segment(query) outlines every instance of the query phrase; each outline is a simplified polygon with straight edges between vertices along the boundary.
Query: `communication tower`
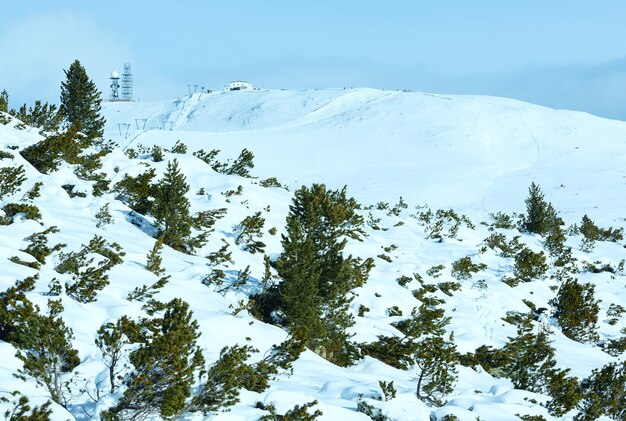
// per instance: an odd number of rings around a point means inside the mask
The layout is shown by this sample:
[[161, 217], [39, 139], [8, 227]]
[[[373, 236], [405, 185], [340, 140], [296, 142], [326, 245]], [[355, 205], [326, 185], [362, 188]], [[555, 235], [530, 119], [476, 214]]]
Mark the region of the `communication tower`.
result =
[[120, 76], [118, 72], [117, 71], [113, 71], [110, 78], [111, 82], [110, 89], [111, 87], [110, 101], [119, 101], [120, 80]]
[[125, 63], [123, 67], [123, 71], [121, 81], [121, 99], [124, 101], [132, 101], [133, 97], [133, 83], [130, 63]]

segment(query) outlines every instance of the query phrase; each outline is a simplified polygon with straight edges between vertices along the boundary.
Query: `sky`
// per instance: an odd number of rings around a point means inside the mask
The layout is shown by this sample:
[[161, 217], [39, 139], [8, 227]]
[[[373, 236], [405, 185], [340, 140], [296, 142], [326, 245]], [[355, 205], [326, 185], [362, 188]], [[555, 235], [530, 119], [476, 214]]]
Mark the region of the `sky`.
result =
[[385, 89], [403, 89], [446, 94], [480, 94], [514, 98], [555, 108], [578, 110], [609, 118], [626, 119], [626, 3], [622, 0], [583, 1], [575, 0], [414, 0], [410, 1], [294, 0], [185, 0], [175, 1], [116, 0], [33, 0], [3, 4], [0, 16], [0, 89], [8, 90], [12, 108], [39, 99], [57, 103], [64, 70], [77, 58], [107, 99], [109, 95], [109, 77], [112, 70], [121, 71], [124, 61], [132, 64], [136, 98], [142, 101], [171, 99], [186, 95], [188, 83], [218, 90], [231, 80], [249, 80], [259, 87], [275, 89], [302, 89], [332, 87], [369, 87]]

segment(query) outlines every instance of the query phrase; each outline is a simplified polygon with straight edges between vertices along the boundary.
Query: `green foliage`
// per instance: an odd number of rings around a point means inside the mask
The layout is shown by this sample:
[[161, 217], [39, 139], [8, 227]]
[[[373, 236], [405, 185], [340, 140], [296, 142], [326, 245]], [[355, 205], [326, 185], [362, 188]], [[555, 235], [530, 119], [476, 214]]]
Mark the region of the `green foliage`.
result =
[[109, 190], [109, 180], [108, 182], [106, 172], [96, 172], [102, 168], [101, 158], [110, 152], [106, 149], [102, 149], [95, 153], [79, 156], [78, 166], [75, 168], [74, 173], [80, 178], [86, 180], [94, 181], [92, 188], [92, 194], [98, 197]]
[[0, 94], [0, 112], [8, 113], [9, 96], [7, 91], [5, 90], [7, 89], [3, 89], [3, 90]]
[[31, 189], [29, 189], [26, 193], [23, 198], [23, 200], [29, 200], [31, 201], [40, 196], [40, 189], [43, 184], [42, 182], [36, 182]]
[[487, 372], [496, 377], [502, 375], [502, 369], [507, 363], [508, 359], [508, 355], [504, 350], [496, 349], [490, 346], [482, 345], [473, 352], [465, 354], [459, 357], [459, 363], [465, 366], [474, 368], [480, 366]]
[[116, 265], [122, 263], [122, 258], [125, 254], [119, 244], [115, 243], [107, 243], [102, 237], [95, 235], [87, 246], [83, 245], [79, 252], [60, 253], [59, 262], [55, 269], [58, 273], [71, 275], [71, 282], [65, 282], [65, 288], [67, 295], [80, 302], [85, 303], [96, 301], [97, 293], [109, 284], [108, 276], [107, 272]]
[[549, 302], [553, 309], [553, 315], [558, 321], [564, 334], [571, 339], [582, 342], [596, 342], [599, 338], [597, 332], [597, 324], [599, 309], [598, 301], [594, 297], [595, 288], [593, 284], [581, 284], [576, 279], [568, 278], [561, 285], [556, 297]]
[[20, 250], [31, 255], [41, 264], [45, 264], [46, 258], [53, 253], [62, 249], [66, 245], [61, 243], [57, 244], [50, 248], [47, 243], [47, 235], [60, 232], [56, 226], [53, 226], [41, 232], [33, 234], [23, 239], [26, 241], [30, 241], [29, 245], [24, 249]]
[[96, 85], [88, 76], [84, 68], [77, 59], [70, 66], [68, 70], [64, 70], [67, 80], [61, 83], [61, 95], [60, 99], [61, 103], [60, 111], [67, 125], [76, 127], [91, 139], [102, 137], [105, 122], [104, 118], [100, 116], [101, 106], [101, 94], [97, 89]]
[[13, 194], [19, 190], [23, 182], [27, 179], [25, 173], [23, 165], [19, 165], [18, 167], [12, 167], [14, 166], [0, 168], [0, 201], [7, 195]]
[[562, 225], [562, 220], [557, 216], [556, 212], [551, 203], [545, 201], [544, 195], [539, 186], [532, 182], [529, 191], [529, 197], [525, 200], [526, 206], [526, 214], [523, 219], [522, 224], [522, 229], [526, 232], [544, 235], [548, 233], [556, 225]]
[[10, 203], [5, 205], [2, 209], [4, 211], [7, 218], [12, 218], [18, 214], [24, 214], [25, 219], [31, 219], [37, 221], [41, 221], [42, 217], [38, 207], [34, 205], [29, 204], [17, 203]]
[[526, 318], [518, 327], [518, 335], [510, 339], [503, 350], [507, 360], [500, 372], [511, 380], [516, 388], [538, 393], [544, 393], [552, 396], [552, 400], [545, 405], [553, 415], [563, 415], [576, 406], [581, 396], [580, 387], [575, 377], [567, 377], [569, 370], [561, 370], [556, 368], [556, 362], [554, 358], [554, 348], [550, 345], [548, 333], [544, 328], [534, 335], [531, 318]]
[[228, 161], [225, 163], [220, 163], [216, 158], [220, 151], [216, 149], [207, 152], [201, 149], [193, 153], [193, 155], [202, 160], [212, 168], [216, 172], [229, 175], [238, 175], [242, 177], [251, 178], [250, 171], [254, 166], [253, 161], [254, 157], [253, 153], [246, 149], [243, 149], [238, 157], [232, 163]]
[[545, 256], [543, 252], [534, 252], [528, 248], [524, 247], [515, 256], [514, 274], [517, 279], [523, 282], [529, 282], [535, 279], [542, 278], [548, 269]]
[[109, 207], [109, 203], [107, 202], [106, 204], [102, 206], [96, 214], [95, 216], [97, 220], [96, 227], [101, 228], [112, 223], [114, 221], [110, 212]]
[[219, 359], [207, 370], [206, 380], [197, 394], [193, 397], [191, 406], [196, 410], [200, 410], [206, 414], [218, 410], [223, 407], [228, 407], [236, 404], [239, 400], [239, 389], [243, 378], [250, 375], [250, 367], [245, 363], [253, 350], [250, 346], [242, 346], [236, 345], [232, 347], [226, 347], [221, 350]]
[[187, 408], [187, 400], [191, 395], [191, 387], [194, 377], [202, 368], [204, 361], [201, 351], [196, 342], [200, 335], [197, 322], [193, 319], [188, 304], [179, 299], [174, 299], [167, 304], [163, 317], [154, 319], [144, 323], [143, 329], [145, 333], [140, 346], [131, 353], [129, 357], [134, 369], [124, 381], [126, 388], [117, 405], [108, 412], [107, 416], [122, 419], [139, 419], [157, 415], [167, 418], [175, 418]]
[[61, 161], [64, 161], [70, 164], [78, 164], [82, 162], [80, 155], [84, 149], [91, 145], [91, 140], [79, 133], [77, 126], [72, 125], [64, 131], [47, 137], [43, 140], [24, 149], [20, 153], [24, 158], [40, 172], [48, 174], [55, 171], [59, 168]]
[[21, 259], [17, 256], [13, 256], [8, 259], [8, 260], [14, 263], [18, 264], [35, 269], [40, 269], [41, 265], [37, 262], [33, 262], [25, 261]]
[[454, 387], [457, 372], [455, 367], [458, 357], [452, 334], [447, 341], [442, 335], [429, 335], [420, 342], [414, 357], [415, 364], [418, 370], [416, 390], [416, 396], [422, 401], [430, 404], [439, 406], [443, 404], [442, 397], [447, 394], [451, 393]]
[[136, 288], [128, 295], [127, 299], [130, 301], [138, 300], [139, 301], [143, 301], [147, 299], [152, 299], [155, 293], [156, 293], [168, 283], [170, 275], [164, 276], [166, 271], [161, 265], [162, 263], [162, 259], [160, 254], [163, 246], [163, 241], [161, 237], [159, 237], [150, 253], [147, 256], [146, 269], [158, 277], [157, 281], [151, 285], [145, 285]]
[[441, 272], [445, 269], [445, 265], [441, 264], [433, 266], [426, 271], [426, 273], [430, 276], [434, 278], [438, 278], [441, 276]]
[[259, 418], [259, 421], [313, 421], [324, 414], [321, 410], [317, 409], [310, 415], [309, 410], [319, 403], [315, 399], [314, 401], [301, 405], [296, 405], [291, 409], [287, 411], [284, 415], [277, 414], [275, 408], [271, 405], [264, 409], [270, 410], [270, 414]]
[[281, 184], [276, 177], [269, 177], [269, 178], [259, 181], [259, 185], [266, 188], [281, 188], [287, 190], [288, 190], [287, 187]]
[[235, 244], [242, 245], [244, 251], [248, 251], [253, 254], [259, 252], [264, 253], [265, 243], [255, 238], [263, 236], [262, 231], [265, 223], [265, 219], [261, 217], [261, 212], [256, 212], [255, 214], [245, 217], [235, 228]]
[[465, 257], [461, 258], [452, 263], [451, 274], [454, 277], [459, 280], [467, 280], [471, 278], [473, 274], [483, 270], [487, 269], [487, 265], [483, 263], [477, 264], [473, 263], [470, 256]]
[[[616, 339], [609, 339], [604, 341], [604, 350], [609, 354], [615, 357], [619, 356], [626, 351], [626, 336], [621, 337]], [[622, 328], [621, 332], [622, 335], [626, 335], [626, 328]]]
[[155, 201], [152, 211], [159, 234], [158, 235], [162, 237], [165, 244], [179, 251], [187, 251], [193, 222], [189, 212], [190, 204], [185, 195], [189, 190], [189, 186], [186, 182], [186, 178], [179, 169], [178, 162], [175, 158], [174, 160], [168, 162], [167, 168], [164, 177], [158, 184], [155, 190]]
[[475, 229], [474, 225], [466, 215], [459, 215], [451, 209], [447, 210], [438, 209], [435, 214], [427, 207], [425, 211], [420, 209], [417, 214], [413, 215], [424, 228], [427, 239], [434, 239], [441, 242], [446, 237], [454, 239], [457, 235], [460, 228], [464, 226], [470, 229]]
[[120, 375], [124, 369], [120, 365], [125, 355], [125, 347], [131, 343], [126, 333], [135, 325], [125, 315], [113, 323], [110, 322], [102, 325], [97, 332], [95, 343], [102, 355], [102, 360], [109, 371], [109, 382], [110, 392], [114, 393], [117, 389], [122, 378]]
[[[371, 420], [376, 421], [393, 421], [392, 419], [382, 414], [381, 409], [367, 402], [360, 396], [357, 400], [357, 412], [362, 413], [368, 416]], [[375, 402], [374, 400], [370, 402]]]
[[8, 409], [4, 412], [4, 419], [10, 421], [50, 421], [52, 412], [50, 408], [52, 402], [48, 401], [40, 406], [31, 407], [29, 404], [29, 399], [18, 391], [10, 393], [11, 398], [3, 397], [0, 398], [0, 402], [12, 404], [12, 407]]
[[412, 310], [411, 318], [397, 322], [391, 324], [402, 332], [403, 336], [399, 337], [393, 336], [378, 336], [378, 341], [373, 343], [361, 345], [361, 350], [364, 355], [368, 355], [396, 368], [404, 370], [408, 369], [415, 362], [414, 357], [420, 345], [422, 338], [427, 335], [432, 335], [442, 337], [444, 333], [444, 328], [449, 322], [449, 318], [444, 317], [444, 310], [424, 304], [419, 307]]
[[194, 228], [200, 230], [204, 229], [208, 233], [212, 232], [216, 221], [222, 218], [226, 215], [227, 209], [225, 208], [218, 208], [199, 212], [193, 216], [192, 220], [193, 220], [192, 224]]
[[225, 265], [227, 263], [233, 264], [232, 257], [232, 252], [228, 252], [229, 244], [222, 238], [222, 246], [219, 250], [210, 253], [207, 257], [209, 264], [212, 268], [212, 272], [203, 279], [202, 283], [206, 285], [214, 285], [221, 286], [225, 277], [225, 272], [221, 269], [217, 268], [217, 266]]
[[580, 227], [574, 227], [573, 231], [578, 232], [584, 236], [581, 243], [581, 251], [589, 252], [593, 250], [596, 241], [608, 241], [615, 242], [623, 240], [623, 228], [615, 229], [611, 227], [607, 229], [601, 228], [594, 224], [592, 220], [586, 215], [584, 215]]
[[222, 164], [221, 164], [216, 160], [216, 156], [220, 153], [220, 150], [214, 149], [209, 152], [207, 152], [201, 149], [193, 153], [194, 156], [204, 161], [207, 165], [211, 166], [214, 171], [218, 172], [222, 172], [223, 168]]
[[136, 212], [145, 215], [149, 214], [153, 207], [153, 203], [156, 192], [156, 187], [152, 182], [156, 174], [154, 169], [150, 168], [149, 170], [135, 177], [124, 175], [123, 179], [114, 186], [113, 190], [118, 193], [116, 199], [124, 202], [132, 209]]
[[444, 293], [449, 296], [452, 296], [452, 292], [460, 290], [462, 286], [459, 282], [451, 282], [447, 281], [449, 282], [439, 282], [437, 285], [438, 289], [442, 291]]
[[16, 111], [11, 109], [10, 114], [26, 125], [40, 129], [40, 133], [53, 132], [58, 131], [63, 118], [61, 113], [55, 104], [42, 103], [40, 100], [36, 100], [34, 106], [27, 109], [27, 105], [25, 104]]
[[186, 154], [187, 152], [187, 146], [179, 140], [177, 140], [174, 145], [168, 152], [178, 154]]
[[395, 398], [397, 393], [397, 392], [393, 384], [393, 381], [389, 382], [389, 383], [385, 381], [379, 381], [379, 385], [381, 389], [382, 393], [382, 395], [385, 401], [389, 401]]
[[146, 270], [151, 272], [157, 276], [161, 276], [165, 274], [165, 270], [162, 266], [162, 260], [161, 253], [163, 246], [163, 238], [158, 238], [154, 245], [152, 250], [147, 256], [146, 266]]
[[283, 252], [276, 263], [278, 274], [284, 281], [269, 289], [265, 297], [257, 297], [257, 302], [264, 302], [267, 306], [264, 310], [267, 320], [271, 320], [270, 314], [277, 310], [281, 316], [280, 322], [297, 338], [303, 341], [308, 347], [336, 364], [348, 364], [354, 357], [354, 348], [346, 331], [355, 321], [347, 309], [351, 300], [346, 294], [366, 277], [365, 265], [371, 265], [370, 261], [362, 262], [349, 256], [344, 258], [343, 251], [348, 237], [359, 239], [362, 234], [362, 217], [355, 212], [358, 206], [355, 200], [347, 197], [345, 189], [338, 191], [327, 190], [325, 186], [314, 184], [311, 188], [303, 187], [296, 192], [287, 219], [287, 234], [282, 237]]
[[606, 365], [599, 370], [594, 368], [591, 375], [582, 382], [584, 391], [579, 413], [574, 419], [577, 421], [586, 421], [594, 420], [604, 415], [615, 420], [622, 420], [626, 419], [626, 395], [624, 392], [626, 389], [626, 362], [612, 363]]
[[150, 153], [153, 161], [156, 162], [162, 162], [164, 158], [164, 155], [163, 150], [160, 146], [156, 145], [155, 144], [152, 148]]
[[236, 175], [247, 178], [251, 178], [250, 171], [254, 166], [253, 160], [254, 156], [252, 152], [244, 148], [241, 152], [239, 156], [234, 160], [230, 166], [224, 169], [223, 173], [230, 175]]
[[71, 329], [66, 326], [60, 314], [64, 309], [59, 301], [48, 301], [49, 314], [45, 316], [37, 314], [28, 318], [26, 326], [18, 332], [19, 336], [17, 341], [19, 345], [19, 349], [16, 355], [23, 363], [23, 367], [19, 369], [16, 376], [24, 380], [32, 379], [38, 384], [45, 387], [53, 401], [67, 408], [69, 396], [68, 395], [70, 380], [64, 380], [64, 374], [73, 370], [80, 362], [77, 351], [72, 348], [71, 344], [74, 337]]
[[38, 315], [39, 308], [35, 306], [27, 299], [26, 294], [34, 289], [35, 283], [37, 276], [29, 277], [21, 281], [17, 281], [14, 286], [8, 288], [4, 291], [0, 293], [0, 340], [10, 343], [19, 348], [22, 344], [21, 342], [25, 337], [25, 332], [28, 327], [29, 321]]
[[491, 213], [490, 216], [492, 220], [490, 227], [490, 229], [512, 229], [516, 227], [515, 221], [510, 215], [500, 212], [494, 213], [496, 214]]

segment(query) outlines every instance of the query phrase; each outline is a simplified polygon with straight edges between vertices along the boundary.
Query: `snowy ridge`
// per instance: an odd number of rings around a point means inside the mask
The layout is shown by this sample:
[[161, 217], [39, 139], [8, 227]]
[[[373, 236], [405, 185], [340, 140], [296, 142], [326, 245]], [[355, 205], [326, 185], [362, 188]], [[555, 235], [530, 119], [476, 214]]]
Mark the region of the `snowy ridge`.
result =
[[[331, 89], [306, 91], [260, 91], [199, 94], [166, 103], [105, 103], [106, 135], [121, 145], [102, 160], [111, 187], [126, 174], [136, 175], [151, 167], [161, 177], [169, 160], [177, 158], [189, 184], [192, 211], [227, 208], [206, 245], [192, 256], [164, 247], [163, 262], [171, 281], [155, 297], [164, 302], [178, 296], [189, 303], [202, 333], [198, 342], [208, 362], [214, 361], [224, 345], [249, 344], [263, 352], [284, 340], [287, 332], [254, 319], [247, 311], [235, 311], [241, 301], [257, 290], [264, 271], [262, 254], [250, 254], [234, 244], [234, 227], [245, 217], [259, 211], [266, 220], [262, 238], [268, 256], [278, 256], [292, 192], [259, 186], [258, 180], [219, 174], [190, 153], [197, 150], [222, 149], [218, 159], [233, 158], [245, 147], [255, 154], [253, 174], [261, 179], [274, 176], [292, 189], [318, 181], [337, 189], [347, 184], [349, 193], [365, 205], [388, 201], [392, 207], [401, 195], [410, 206], [396, 215], [375, 207], [361, 212], [380, 219], [379, 229], [367, 225], [365, 242], [350, 241], [346, 252], [376, 261], [367, 284], [357, 289], [350, 309], [356, 316], [361, 306], [369, 308], [352, 329], [356, 342], [371, 342], [379, 335], [400, 334], [390, 323], [406, 318], [420, 302], [410, 292], [420, 287], [416, 280], [403, 287], [395, 280], [418, 273], [430, 284], [457, 280], [450, 275], [451, 263], [464, 256], [489, 266], [449, 295], [439, 290], [434, 295], [441, 299], [460, 353], [471, 352], [482, 344], [501, 348], [517, 330], [501, 319], [511, 311], [528, 313], [527, 299], [537, 307], [548, 307], [559, 282], [548, 278], [511, 287], [501, 280], [512, 272], [513, 259], [501, 257], [493, 250], [479, 252], [490, 230], [482, 224], [491, 212], [522, 212], [530, 181], [538, 182], [567, 223], [579, 222], [585, 212], [601, 226], [625, 226], [626, 203], [622, 198], [626, 172], [626, 124], [579, 113], [560, 111], [500, 98], [448, 96], [363, 89], [348, 90]], [[77, 370], [84, 385], [107, 376], [94, 340], [99, 325], [125, 315], [136, 318], [145, 316], [141, 303], [125, 300], [130, 291], [155, 279], [145, 268], [146, 256], [155, 244], [149, 230], [134, 226], [132, 212], [111, 193], [93, 198], [89, 181], [78, 179], [67, 163], [50, 175], [39, 174], [17, 151], [42, 139], [35, 129], [18, 130], [14, 122], [0, 126], [0, 149], [14, 156], [0, 161], [0, 167], [24, 165], [28, 179], [18, 192], [3, 199], [0, 205], [18, 201], [37, 180], [43, 182], [40, 196], [32, 202], [42, 210], [41, 223], [16, 216], [11, 225], [0, 226], [0, 291], [37, 271], [7, 260], [15, 255], [30, 262], [33, 257], [20, 251], [27, 243], [21, 239], [55, 225], [60, 231], [48, 237], [51, 244], [66, 243], [64, 251], [77, 250], [97, 234], [124, 247], [124, 262], [110, 271], [110, 284], [101, 291], [95, 303], [81, 304], [62, 294], [64, 320], [73, 330], [81, 363]], [[227, 412], [213, 414], [212, 420], [255, 420], [268, 413], [255, 407], [256, 403], [275, 404], [279, 413], [316, 399], [324, 420], [369, 420], [355, 409], [361, 395], [393, 420], [422, 420], [454, 413], [460, 420], [520, 420], [516, 414], [540, 415], [555, 420], [541, 404], [548, 397], [513, 388], [511, 381], [459, 365], [459, 381], [443, 408], [432, 408], [415, 398], [415, 370], [400, 371], [368, 356], [349, 368], [339, 368], [309, 350], [294, 364], [293, 375], [281, 374], [264, 393], [242, 391], [241, 401]], [[591, 370], [625, 357], [612, 357], [596, 346], [578, 343], [564, 336], [554, 321], [546, 317], [539, 322], [551, 327], [557, 362], [580, 379], [589, 375]], [[611, 303], [626, 303], [625, 276], [617, 274], [583, 272], [579, 281], [594, 283], [600, 304], [599, 333], [602, 339], [618, 339], [626, 319], [609, 325], [606, 312]], [[427, 237], [424, 225], [411, 216], [425, 202], [433, 209], [449, 207], [469, 215], [476, 228], [462, 227], [457, 238], [444, 238], [441, 243]], [[221, 292], [200, 282], [210, 269], [205, 256], [221, 247], [226, 240], [235, 263], [226, 268], [229, 281], [249, 264], [252, 280], [241, 289]], [[0, 341], [0, 390], [19, 390], [38, 405], [48, 399], [44, 389], [12, 377], [21, 364], [12, 346]], [[120, 392], [94, 402], [83, 394], [72, 401], [68, 411], [55, 404], [54, 419], [98, 419], [98, 412], [113, 405]], [[617, 264], [624, 256], [622, 243], [599, 242], [591, 254], [580, 250], [580, 235], [567, 239], [578, 261]], [[45, 310], [49, 280], [62, 277], [54, 271], [59, 254], [53, 254], [40, 269], [36, 288], [27, 297]], [[157, 145], [170, 149], [178, 139], [188, 146], [188, 154], [166, 153], [163, 162], [153, 162], [148, 154], [130, 160], [121, 149]], [[377, 402], [380, 381], [393, 381], [399, 395], [393, 400]], [[513, 230], [501, 230], [510, 239], [517, 234], [528, 247], [540, 251], [543, 239]], [[97, 229], [95, 215], [107, 202], [115, 223]], [[63, 186], [71, 183], [88, 196], [70, 198]], [[426, 274], [435, 265], [445, 265], [439, 277]], [[388, 309], [397, 305], [403, 316], [389, 316]], [[242, 195], [224, 194], [243, 186]], [[485, 280], [486, 288], [477, 288], [478, 279]], [[187, 419], [205, 419], [200, 415], [190, 415]], [[574, 411], [562, 418], [573, 419]], [[387, 254], [390, 261], [376, 256]]]
[[[491, 97], [447, 96], [408, 92], [394, 92], [369, 89], [303, 91], [259, 91], [198, 94], [172, 102], [123, 104], [110, 102], [103, 107], [108, 123], [107, 134], [123, 145], [134, 144], [171, 146], [178, 138], [192, 149], [221, 149], [224, 157], [233, 157], [246, 147], [255, 154], [255, 174], [262, 178], [273, 176], [293, 187], [320, 181], [337, 188], [348, 184], [350, 193], [363, 202], [394, 201], [401, 195], [411, 203], [427, 203], [436, 208], [453, 207], [477, 216], [494, 211], [519, 211], [528, 185], [534, 180], [539, 183], [564, 215], [592, 203], [603, 211], [593, 216], [608, 224], [626, 213], [618, 192], [625, 183], [626, 124], [578, 112], [558, 111], [513, 100]], [[133, 118], [147, 118], [146, 131], [136, 129]], [[119, 136], [118, 123], [129, 123], [131, 127], [126, 136]], [[595, 177], [601, 164], [602, 177]]]

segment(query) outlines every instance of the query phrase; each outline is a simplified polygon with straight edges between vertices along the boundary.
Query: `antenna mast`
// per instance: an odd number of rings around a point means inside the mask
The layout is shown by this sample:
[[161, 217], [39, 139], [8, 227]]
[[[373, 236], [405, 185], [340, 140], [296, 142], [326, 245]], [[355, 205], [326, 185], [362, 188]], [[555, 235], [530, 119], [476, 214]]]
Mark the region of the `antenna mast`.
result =
[[121, 81], [121, 92], [122, 100], [127, 101], [132, 101], [133, 97], [133, 83], [132, 76], [131, 67], [130, 63], [124, 63], [122, 76]]

